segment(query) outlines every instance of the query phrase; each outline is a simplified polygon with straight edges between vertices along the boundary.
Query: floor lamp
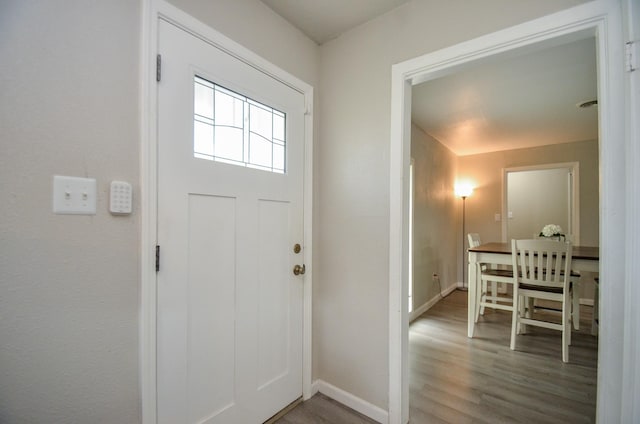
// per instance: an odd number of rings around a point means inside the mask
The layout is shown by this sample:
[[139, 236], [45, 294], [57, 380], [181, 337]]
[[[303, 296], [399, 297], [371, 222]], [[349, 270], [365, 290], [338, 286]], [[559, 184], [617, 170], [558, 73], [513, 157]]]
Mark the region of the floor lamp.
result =
[[455, 195], [462, 198], [462, 261], [461, 259], [462, 267], [462, 279], [463, 285], [462, 290], [467, 290], [467, 286], [465, 284], [465, 238], [466, 240], [465, 234], [466, 230], [465, 225], [466, 224], [465, 207], [466, 198], [470, 196], [473, 192], [473, 188], [470, 184], [464, 183], [460, 183], [455, 186]]

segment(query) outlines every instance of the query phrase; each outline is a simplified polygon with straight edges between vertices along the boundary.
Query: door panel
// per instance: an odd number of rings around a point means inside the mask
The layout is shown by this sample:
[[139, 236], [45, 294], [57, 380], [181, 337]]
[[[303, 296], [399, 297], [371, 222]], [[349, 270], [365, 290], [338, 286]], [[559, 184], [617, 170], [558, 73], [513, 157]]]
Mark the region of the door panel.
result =
[[[303, 256], [292, 251], [295, 243], [302, 243], [304, 96], [298, 92], [199, 38], [161, 19], [159, 23], [159, 47], [163, 63], [163, 75], [158, 87], [158, 240], [162, 250], [162, 264], [158, 274], [157, 397], [159, 423], [257, 423], [262, 422], [302, 395], [302, 278], [293, 276], [291, 269]], [[261, 140], [235, 147], [248, 150], [245, 157], [252, 157], [274, 144], [273, 152], [285, 148], [285, 171], [270, 172], [213, 160], [206, 144], [200, 144], [194, 154], [194, 133], [210, 133], [212, 138], [238, 132], [229, 122], [252, 122], [251, 118], [261, 120], [256, 125], [261, 133], [243, 130], [243, 137]], [[213, 130], [194, 129], [194, 98], [203, 95], [194, 84], [196, 77], [220, 86], [239, 98], [246, 96], [243, 120], [226, 119], [226, 131], [215, 131], [215, 119], [199, 118]], [[285, 115], [285, 141], [280, 134], [271, 141], [263, 137], [269, 128], [263, 109], [250, 115], [256, 101]], [[213, 139], [210, 152], [215, 153], [216, 144], [235, 155], [230, 139]]]
[[[192, 410], [191, 422], [196, 422], [202, 417], [213, 415], [234, 405], [234, 401], [235, 335], [231, 323], [236, 322], [235, 297], [235, 199], [215, 196], [188, 195], [189, 223], [187, 284], [189, 292], [188, 311], [188, 385], [192, 389], [189, 393], [190, 412]], [[210, 359], [217, 358], [216, 362]]]

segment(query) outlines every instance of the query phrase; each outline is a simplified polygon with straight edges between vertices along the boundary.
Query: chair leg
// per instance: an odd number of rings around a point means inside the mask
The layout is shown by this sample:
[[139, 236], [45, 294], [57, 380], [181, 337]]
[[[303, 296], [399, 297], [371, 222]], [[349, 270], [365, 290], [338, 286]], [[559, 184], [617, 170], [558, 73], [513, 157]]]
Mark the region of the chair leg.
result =
[[519, 298], [521, 296], [516, 296], [514, 293], [514, 302], [512, 314], [512, 326], [511, 330], [510, 349], [515, 351], [516, 343], [516, 338], [519, 327], [519, 316], [520, 312], [519, 303], [520, 305]]
[[579, 330], [580, 320], [580, 302], [579, 304], [580, 299], [578, 287], [580, 286], [576, 283], [578, 282], [573, 282], [572, 285], [573, 294], [572, 297], [572, 315], [573, 327], [575, 330]]
[[[522, 308], [521, 315], [522, 316], [529, 319], [533, 318], [533, 313], [535, 305], [535, 299], [530, 297], [525, 297], [522, 302], [520, 307]], [[527, 334], [527, 325], [521, 323], [520, 334]]]
[[565, 295], [563, 302], [562, 319], [563, 328], [562, 333], [562, 359], [565, 363], [569, 362], [569, 349], [571, 334], [571, 316], [570, 303], [571, 297], [566, 297], [571, 295], [570, 293]]
[[492, 296], [493, 298], [492, 303], [497, 303], [496, 296], [497, 298], [497, 282], [493, 281], [492, 283], [491, 281], [491, 290]]
[[[481, 295], [480, 302], [482, 303], [486, 302], [487, 286], [487, 281], [483, 279], [481, 286], [482, 287], [481, 291]], [[479, 312], [483, 316], [485, 311], [485, 306], [481, 304]]]
[[[527, 298], [523, 296], [518, 296], [518, 301], [517, 308], [519, 317], [527, 317], [527, 304], [528, 298]], [[518, 323], [517, 334], [522, 334], [526, 333], [526, 325], [522, 324], [518, 318]]]

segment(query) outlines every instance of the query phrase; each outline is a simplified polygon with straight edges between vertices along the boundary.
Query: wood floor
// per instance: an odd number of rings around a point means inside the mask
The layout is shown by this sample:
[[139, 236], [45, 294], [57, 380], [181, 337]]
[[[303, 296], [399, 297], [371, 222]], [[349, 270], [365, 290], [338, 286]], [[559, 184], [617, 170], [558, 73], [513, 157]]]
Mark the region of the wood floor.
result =
[[[597, 338], [590, 335], [591, 307], [581, 307], [581, 331], [573, 332], [569, 364], [562, 363], [560, 332], [531, 327], [529, 333], [518, 337], [516, 352], [509, 349], [511, 315], [507, 312], [488, 310], [480, 319], [473, 339], [466, 338], [467, 292], [454, 291], [411, 324], [409, 338], [410, 396], [410, 423], [555, 423], [595, 423], [597, 364]], [[282, 424], [311, 423], [357, 424], [374, 422], [365, 417], [319, 394], [295, 408], [276, 423]]]

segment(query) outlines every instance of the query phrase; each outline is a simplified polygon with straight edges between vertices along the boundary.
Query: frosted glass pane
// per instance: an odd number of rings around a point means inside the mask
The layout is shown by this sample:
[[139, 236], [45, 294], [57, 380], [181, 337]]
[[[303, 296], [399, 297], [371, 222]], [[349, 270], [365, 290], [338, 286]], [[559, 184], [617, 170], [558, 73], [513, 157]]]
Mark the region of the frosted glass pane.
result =
[[243, 133], [242, 129], [227, 127], [223, 127], [215, 126], [215, 156], [221, 158], [229, 159], [241, 162], [243, 161]]
[[249, 162], [252, 164], [268, 167], [272, 167], [272, 143], [268, 141], [261, 137], [254, 134], [250, 134], [250, 147]]
[[257, 102], [238, 93], [196, 76], [194, 80], [194, 158], [206, 159], [284, 174], [286, 167], [286, 115], [264, 104]]
[[273, 137], [274, 139], [283, 140], [285, 139], [285, 121], [284, 116], [282, 116], [278, 114], [274, 114], [273, 117]]
[[284, 170], [285, 166], [285, 151], [284, 146], [275, 144], [273, 146], [273, 168], [275, 169]]
[[216, 90], [215, 95], [216, 108], [215, 119], [215, 124], [217, 125], [232, 126], [242, 128], [244, 119], [243, 114], [243, 101], [230, 95]]
[[194, 153], [197, 153], [206, 155], [213, 156], [213, 128], [212, 126], [198, 121], [194, 121]]
[[202, 85], [203, 84], [195, 83], [194, 92], [194, 113], [208, 118], [213, 119], [214, 114], [213, 111], [214, 104], [213, 93], [213, 89]]
[[272, 122], [273, 116], [272, 112], [266, 110], [262, 108], [258, 107], [254, 105], [250, 105], [250, 131], [258, 134], [262, 136], [267, 139], [271, 140], [273, 135], [272, 128]]

